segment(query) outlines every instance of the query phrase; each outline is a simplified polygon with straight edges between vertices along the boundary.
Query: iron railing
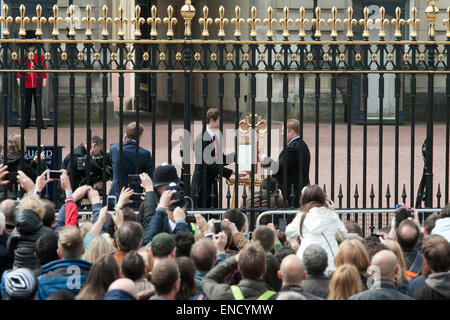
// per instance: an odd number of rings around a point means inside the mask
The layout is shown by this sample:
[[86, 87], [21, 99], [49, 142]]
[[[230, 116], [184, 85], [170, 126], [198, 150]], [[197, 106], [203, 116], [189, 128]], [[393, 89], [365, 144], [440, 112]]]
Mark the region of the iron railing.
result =
[[[193, 114], [191, 108], [194, 83], [201, 83], [202, 130], [206, 130], [206, 110], [211, 105], [210, 86], [217, 86], [220, 115], [220, 132], [224, 131], [225, 92], [234, 88], [234, 129], [238, 130], [243, 111], [249, 111], [251, 128], [255, 127], [257, 97], [266, 96], [267, 130], [267, 155], [276, 159], [272, 137], [273, 114], [281, 112], [284, 136], [281, 150], [287, 147], [286, 135], [289, 106], [293, 101], [288, 89], [294, 84], [299, 85], [294, 110], [300, 123], [300, 137], [305, 133], [306, 81], [313, 79], [314, 95], [314, 152], [312, 156], [314, 173], [311, 183], [319, 184], [321, 159], [330, 159], [330, 183], [323, 186], [332, 200], [337, 200], [338, 208], [389, 209], [391, 197], [394, 203], [409, 201], [410, 206], [441, 207], [441, 196], [447, 204], [449, 200], [449, 155], [450, 57], [448, 53], [450, 42], [450, 10], [442, 23], [448, 27], [445, 40], [436, 40], [436, 26], [439, 10], [434, 1], [430, 1], [425, 13], [428, 23], [428, 40], [419, 40], [417, 27], [420, 22], [417, 8], [412, 8], [410, 13], [397, 7], [391, 20], [386, 19], [386, 9], [381, 7], [377, 21], [370, 20], [368, 7], [363, 10], [360, 20], [355, 19], [353, 9], [347, 8], [345, 20], [338, 18], [338, 8], [332, 8], [328, 21], [320, 17], [325, 13], [317, 6], [312, 20], [307, 19], [305, 8], [300, 8], [295, 21], [289, 17], [289, 8], [284, 8], [278, 21], [271, 6], [267, 10], [267, 17], [261, 21], [254, 6], [250, 11], [250, 17], [243, 20], [239, 6], [235, 10], [233, 39], [227, 39], [225, 10], [222, 5], [214, 22], [219, 26], [218, 39], [210, 39], [209, 27], [213, 22], [205, 5], [198, 23], [201, 27], [201, 35], [193, 39], [196, 10], [191, 1], [186, 0], [180, 12], [184, 25], [184, 39], [176, 39], [177, 27], [183, 27], [170, 5], [164, 19], [159, 18], [156, 6], [151, 7], [150, 17], [141, 17], [141, 8], [137, 5], [133, 17], [126, 17], [123, 7], [119, 8], [117, 17], [108, 17], [108, 6], [103, 7], [99, 19], [92, 16], [92, 6], [87, 6], [82, 22], [85, 28], [84, 39], [77, 35], [75, 9], [71, 6], [65, 19], [69, 26], [66, 38], [60, 34], [62, 20], [57, 6], [53, 6], [53, 15], [48, 20], [42, 16], [42, 7], [38, 5], [34, 16], [30, 20], [25, 6], [20, 6], [19, 17], [8, 16], [8, 5], [3, 5], [2, 34], [0, 41], [0, 68], [2, 87], [3, 142], [6, 147], [10, 120], [9, 111], [12, 81], [16, 73], [21, 73], [19, 96], [21, 115], [24, 111], [26, 63], [38, 57], [33, 70], [40, 80], [43, 73], [49, 74], [52, 95], [54, 146], [58, 146], [58, 114], [61, 80], [69, 78], [70, 120], [70, 162], [73, 167], [76, 81], [85, 76], [87, 163], [90, 157], [92, 82], [101, 81], [103, 143], [107, 146], [107, 126], [108, 100], [111, 95], [109, 75], [118, 74], [120, 177], [122, 170], [125, 73], [135, 76], [135, 120], [139, 125], [141, 100], [141, 79], [149, 75], [149, 92], [152, 115], [151, 154], [157, 154], [157, 128], [158, 104], [161, 99], [167, 101], [168, 151], [166, 161], [171, 162], [173, 121], [175, 109], [175, 80], [184, 79], [183, 120], [183, 147], [182, 178], [186, 194], [191, 196], [196, 209], [199, 197], [218, 198], [218, 208], [239, 207], [239, 198], [250, 199], [250, 205], [244, 208], [245, 213], [270, 211], [270, 200], [267, 208], [257, 207], [256, 202], [262, 203], [263, 192], [254, 190], [263, 173], [267, 178], [274, 172], [264, 169], [257, 173], [256, 165], [252, 165], [249, 180], [241, 194], [238, 162], [234, 171], [234, 184], [223, 184], [223, 164], [219, 162], [218, 194], [191, 194], [191, 182], [193, 161], [190, 151]], [[445, 170], [437, 173], [433, 171], [433, 145], [436, 77], [445, 76]], [[371, 75], [377, 75], [379, 112], [375, 122], [378, 126], [378, 168], [370, 168], [368, 155], [368, 100]], [[394, 164], [382, 162], [385, 151], [385, 118], [384, 114], [386, 75], [394, 75], [395, 106], [394, 119]], [[355, 179], [351, 169], [354, 159], [352, 124], [355, 90], [360, 90], [361, 97], [356, 106], [362, 121], [362, 173]], [[330, 79], [331, 117], [329, 155], [320, 153], [321, 117], [325, 115], [320, 104], [325, 95], [321, 90], [323, 78]], [[418, 188], [416, 177], [416, 120], [426, 120], [423, 178]], [[409, 168], [400, 159], [400, 134], [401, 112], [411, 110]], [[336, 137], [338, 88], [344, 92], [346, 138]], [[346, 181], [336, 181], [336, 147], [346, 142]], [[283, 208], [296, 208], [294, 186], [287, 186], [288, 167], [284, 166], [283, 183], [279, 187], [285, 200]], [[27, 30], [30, 23], [34, 25], [36, 52], [27, 54]], [[423, 77], [427, 78], [426, 103], [419, 105], [417, 80]], [[167, 97], [157, 97], [157, 85], [160, 75], [167, 75]], [[274, 88], [278, 84], [282, 89], [282, 109], [275, 106]], [[242, 100], [247, 101], [247, 95], [240, 89], [249, 84], [249, 110], [242, 110]], [[383, 174], [393, 165], [393, 183], [386, 184]], [[386, 25], [395, 27], [394, 40], [386, 40]], [[401, 188], [400, 173], [409, 172], [410, 180]], [[419, 108], [426, 109], [426, 119], [416, 119], [415, 113]], [[47, 22], [52, 29], [51, 37], [44, 38], [43, 26]], [[257, 76], [266, 76], [265, 93], [258, 85]], [[124, 38], [129, 24], [133, 24], [133, 39]], [[233, 145], [239, 160], [239, 136], [235, 135]], [[94, 37], [93, 26], [96, 22], [100, 25], [99, 38]], [[38, 80], [37, 103], [41, 103], [42, 87]], [[39, 154], [41, 150], [41, 132], [37, 129], [37, 144]], [[253, 129], [249, 137], [252, 146], [256, 145], [256, 135]], [[244, 36], [241, 27], [244, 23], [250, 27], [250, 33]], [[434, 174], [439, 176], [436, 195], [434, 200]], [[308, 39], [309, 32], [306, 27], [310, 22], [313, 27], [312, 41]], [[257, 26], [263, 22], [268, 30], [264, 36]], [[117, 25], [117, 34], [110, 34], [110, 24]], [[165, 38], [161, 36], [161, 21], [166, 25]], [[23, 120], [21, 124], [22, 146], [25, 136]], [[377, 183], [369, 183], [370, 176], [378, 176]], [[235, 80], [233, 85], [224, 85], [227, 78]], [[405, 97], [409, 78], [409, 104]], [[20, 166], [24, 165], [24, 151], [22, 147]], [[375, 31], [369, 29], [370, 24], [379, 24]], [[292, 27], [298, 25], [298, 32], [294, 37]], [[251, 213], [251, 226], [255, 225], [255, 215]], [[331, 29], [324, 31], [322, 26], [327, 22]], [[278, 197], [278, 190], [273, 196], [267, 190], [267, 197]], [[219, 77], [215, 85], [211, 79], [212, 75]], [[224, 144], [221, 139], [218, 143], [220, 153]], [[258, 160], [252, 154], [252, 164], [258, 164]], [[329, 40], [322, 39], [324, 33], [331, 35]], [[376, 30], [378, 40], [370, 40]], [[3, 161], [7, 162], [7, 152], [3, 153]], [[136, 151], [142, 142], [137, 138]], [[103, 182], [106, 186], [106, 173], [104, 169]], [[299, 169], [301, 182], [305, 178]], [[136, 155], [136, 169], [140, 158]], [[338, 28], [342, 22], [344, 31]], [[236, 195], [232, 204], [232, 192]], [[108, 160], [104, 157], [104, 168]]]

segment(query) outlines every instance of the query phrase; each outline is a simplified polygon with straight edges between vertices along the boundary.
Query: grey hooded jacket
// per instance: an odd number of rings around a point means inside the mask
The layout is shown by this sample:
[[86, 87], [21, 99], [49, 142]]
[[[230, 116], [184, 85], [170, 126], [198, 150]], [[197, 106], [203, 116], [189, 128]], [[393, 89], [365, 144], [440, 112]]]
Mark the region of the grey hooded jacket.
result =
[[414, 298], [420, 300], [450, 300], [450, 271], [448, 272], [437, 273], [429, 275], [425, 282], [425, 285], [419, 289], [416, 290], [414, 294]]

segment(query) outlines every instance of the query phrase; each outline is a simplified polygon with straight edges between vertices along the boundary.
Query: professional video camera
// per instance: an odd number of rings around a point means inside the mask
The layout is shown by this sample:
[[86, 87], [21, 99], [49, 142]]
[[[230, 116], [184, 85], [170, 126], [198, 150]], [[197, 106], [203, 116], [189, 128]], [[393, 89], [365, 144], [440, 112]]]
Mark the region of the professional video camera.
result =
[[[89, 171], [90, 185], [92, 185], [103, 180], [103, 162], [104, 154], [99, 156], [91, 156], [90, 159], [90, 173]], [[86, 156], [82, 157], [78, 157], [76, 160], [76, 170], [82, 173], [83, 178], [80, 183], [80, 186], [87, 184], [87, 157]], [[106, 174], [106, 180], [112, 179], [113, 172], [112, 165], [109, 154], [106, 154], [106, 168], [105, 166]]]

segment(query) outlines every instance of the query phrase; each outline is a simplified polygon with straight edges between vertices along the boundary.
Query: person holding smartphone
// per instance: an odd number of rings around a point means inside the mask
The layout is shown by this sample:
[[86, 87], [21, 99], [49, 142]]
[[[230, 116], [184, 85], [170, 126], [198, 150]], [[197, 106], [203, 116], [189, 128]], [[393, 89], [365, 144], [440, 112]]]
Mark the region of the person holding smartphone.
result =
[[191, 231], [186, 223], [186, 214], [187, 202], [184, 197], [184, 193], [181, 187], [174, 183], [171, 183], [162, 194], [157, 208], [150, 222], [149, 228], [147, 230], [144, 234], [143, 245], [145, 245], [151, 241], [153, 237], [159, 233], [164, 232], [171, 234], [175, 234], [179, 232], [191, 232]]

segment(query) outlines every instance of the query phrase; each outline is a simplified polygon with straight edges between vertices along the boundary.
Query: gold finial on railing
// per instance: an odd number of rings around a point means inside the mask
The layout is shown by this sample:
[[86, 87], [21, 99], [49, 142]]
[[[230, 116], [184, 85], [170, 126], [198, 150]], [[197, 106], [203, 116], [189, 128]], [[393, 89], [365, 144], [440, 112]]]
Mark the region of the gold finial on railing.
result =
[[119, 25], [119, 29], [117, 33], [117, 35], [120, 37], [118, 38], [123, 38], [125, 36], [124, 25], [128, 23], [128, 19], [126, 18], [124, 18], [124, 8], [121, 6], [120, 5], [118, 10], [119, 14], [119, 17], [116, 17], [114, 20], [115, 23]]
[[224, 28], [225, 24], [228, 24], [229, 20], [226, 18], [224, 18], [225, 12], [225, 8], [221, 5], [219, 8], [219, 18], [216, 18], [214, 23], [219, 25], [219, 30], [218, 37], [221, 38], [225, 37], [225, 33]]
[[22, 3], [19, 8], [20, 17], [16, 17], [15, 22], [18, 24], [20, 24], [19, 36], [24, 37], [26, 36], [25, 24], [27, 24], [31, 21], [30, 20], [29, 18], [25, 16], [26, 12], [26, 9], [24, 5]]
[[2, 30], [2, 36], [4, 37], [8, 37], [10, 33], [9, 30], [8, 24], [13, 23], [13, 21], [14, 21], [12, 17], [8, 15], [9, 8], [7, 4], [4, 4], [2, 8], [3, 14], [0, 18], [0, 21], [3, 25]]
[[290, 26], [293, 22], [293, 20], [288, 18], [289, 12], [289, 8], [284, 6], [283, 13], [284, 18], [279, 20], [279, 24], [283, 26], [283, 32], [282, 36], [285, 38], [288, 38], [289, 36], [289, 24]]
[[379, 24], [380, 24], [380, 28], [379, 35], [378, 33], [379, 38], [384, 39], [384, 38], [386, 35], [384, 26], [387, 25], [389, 25], [389, 20], [387, 19], [385, 19], [385, 8], [382, 6], [379, 11], [380, 13], [380, 18], [378, 19], [376, 19], [376, 23]]
[[177, 25], [177, 20], [174, 16], [173, 18], [173, 8], [170, 4], [167, 9], [168, 17], [165, 17], [162, 22], [168, 25], [167, 37], [170, 38], [174, 37], [173, 27], [176, 23]]
[[146, 20], [144, 18], [140, 17], [141, 13], [141, 7], [138, 5], [136, 5], [135, 8], [135, 17], [131, 19], [131, 23], [135, 25], [135, 29], [134, 34], [135, 38], [140, 38], [142, 35], [141, 29], [141, 25], [145, 24], [146, 22]]
[[368, 7], [365, 7], [363, 10], [363, 14], [364, 18], [359, 20], [359, 24], [363, 26], [363, 30], [362, 37], [365, 38], [369, 38], [370, 35], [368, 27], [369, 23], [372, 23], [373, 25], [373, 19], [369, 19], [368, 17], [369, 15], [369, 11]]
[[101, 36], [105, 38], [109, 36], [108, 28], [107, 24], [112, 24], [112, 18], [108, 17], [108, 8], [105, 4], [102, 8], [102, 13], [103, 17], [101, 17], [98, 19], [98, 23], [101, 24], [102, 24], [102, 31]]
[[450, 7], [448, 7], [447, 10], [447, 16], [448, 18], [443, 20], [443, 24], [446, 25], [447, 25], [447, 29], [446, 36], [448, 38], [450, 38]]
[[302, 39], [306, 36], [305, 27], [305, 25], [309, 23], [309, 19], [305, 19], [305, 9], [304, 7], [300, 7], [299, 10], [299, 14], [300, 18], [296, 19], [295, 22], [300, 27], [298, 36]]
[[413, 7], [411, 10], [411, 18], [407, 20], [407, 24], [409, 24], [411, 28], [410, 35], [413, 39], [417, 38], [417, 30], [416, 32], [417, 25], [419, 25], [421, 24], [421, 20], [417, 18], [417, 15], [418, 11], [416, 7]]
[[277, 21], [276, 19], [273, 19], [273, 9], [270, 5], [267, 10], [267, 18], [263, 20], [263, 23], [268, 26], [268, 30], [266, 34], [266, 37], [270, 39], [273, 37], [273, 26], [276, 25]]
[[36, 24], [36, 28], [35, 35], [36, 37], [40, 37], [43, 35], [42, 28], [42, 24], [45, 24], [47, 21], [48, 20], [44, 17], [42, 17], [42, 7], [39, 3], [36, 7], [36, 16], [33, 17], [31, 22]]
[[66, 17], [65, 22], [69, 24], [70, 25], [69, 30], [68, 36], [71, 37], [76, 37], [75, 24], [80, 21], [79, 20], [75, 15], [75, 7], [72, 5], [70, 5], [68, 11], [69, 9], [69, 17]]
[[348, 26], [346, 27], [348, 27], [346, 36], [350, 39], [354, 37], [353, 28], [353, 26], [357, 24], [357, 20], [355, 19], [353, 19], [353, 14], [354, 12], [352, 7], [349, 7], [347, 10], [348, 18], [344, 19], [343, 24]]
[[430, 39], [434, 39], [435, 35], [435, 22], [437, 18], [439, 13], [439, 9], [435, 4], [436, 0], [429, 0], [429, 5], [426, 7], [425, 12], [427, 18], [429, 22], [429, 26], [428, 35]]
[[204, 38], [208, 38], [209, 36], [208, 25], [211, 25], [213, 21], [212, 18], [208, 18], [208, 16], [209, 10], [207, 6], [204, 6], [203, 9], [203, 17], [198, 19], [199, 24], [203, 25], [203, 29], [202, 36]]
[[321, 25], [325, 24], [325, 20], [320, 18], [321, 13], [321, 9], [320, 7], [316, 7], [315, 12], [315, 18], [311, 20], [312, 25], [315, 25], [316, 27], [315, 33], [314, 34], [314, 38], [317, 39], [321, 37]]
[[54, 37], [58, 37], [60, 33], [59, 32], [58, 24], [62, 23], [63, 21], [64, 20], [60, 17], [58, 17], [58, 13], [59, 9], [57, 5], [54, 5], [52, 10], [53, 12], [53, 17], [49, 17], [48, 22], [50, 23], [48, 24], [53, 24], [52, 36]]
[[151, 17], [147, 18], [147, 23], [152, 26], [151, 27], [150, 36], [154, 38], [155, 38], [158, 36], [157, 29], [157, 25], [161, 23], [161, 19], [157, 17], [157, 8], [154, 4], [151, 8]]
[[93, 33], [92, 32], [91, 24], [95, 24], [96, 23], [96, 19], [93, 17], [91, 17], [92, 13], [92, 9], [91, 5], [87, 5], [86, 8], [86, 17], [83, 17], [82, 19], [82, 23], [86, 24], [86, 29], [85, 36], [88, 37], [92, 37]]
[[401, 8], [399, 7], [397, 7], [395, 11], [396, 18], [391, 19], [391, 24], [395, 26], [395, 28], [394, 37], [399, 38], [403, 37], [402, 36], [401, 30], [401, 26], [405, 24], [405, 20], [401, 18]]
[[185, 24], [185, 34], [184, 32], [185, 37], [190, 38], [192, 34], [191, 27], [191, 22], [195, 15], [195, 7], [191, 4], [191, 0], [185, 0], [185, 4], [182, 6], [181, 10], [181, 14], [184, 20]]
[[328, 25], [329, 23], [332, 27], [331, 36], [334, 40], [338, 36], [337, 29], [337, 25], [341, 24], [341, 20], [337, 18], [337, 8], [333, 6], [331, 10], [332, 15], [332, 19], [328, 19]]
[[251, 11], [251, 18], [249, 18], [247, 19], [247, 23], [251, 25], [251, 28], [250, 37], [255, 38], [257, 37], [256, 25], [261, 23], [261, 19], [257, 18], [256, 12], [257, 14], [257, 10], [255, 6], [252, 6]]
[[240, 18], [241, 12], [241, 10], [239, 6], [236, 6], [235, 9], [235, 18], [232, 18], [230, 23], [235, 25], [235, 30], [234, 34], [235, 38], [239, 39], [241, 36], [240, 25], [245, 23], [245, 20], [242, 18]]

